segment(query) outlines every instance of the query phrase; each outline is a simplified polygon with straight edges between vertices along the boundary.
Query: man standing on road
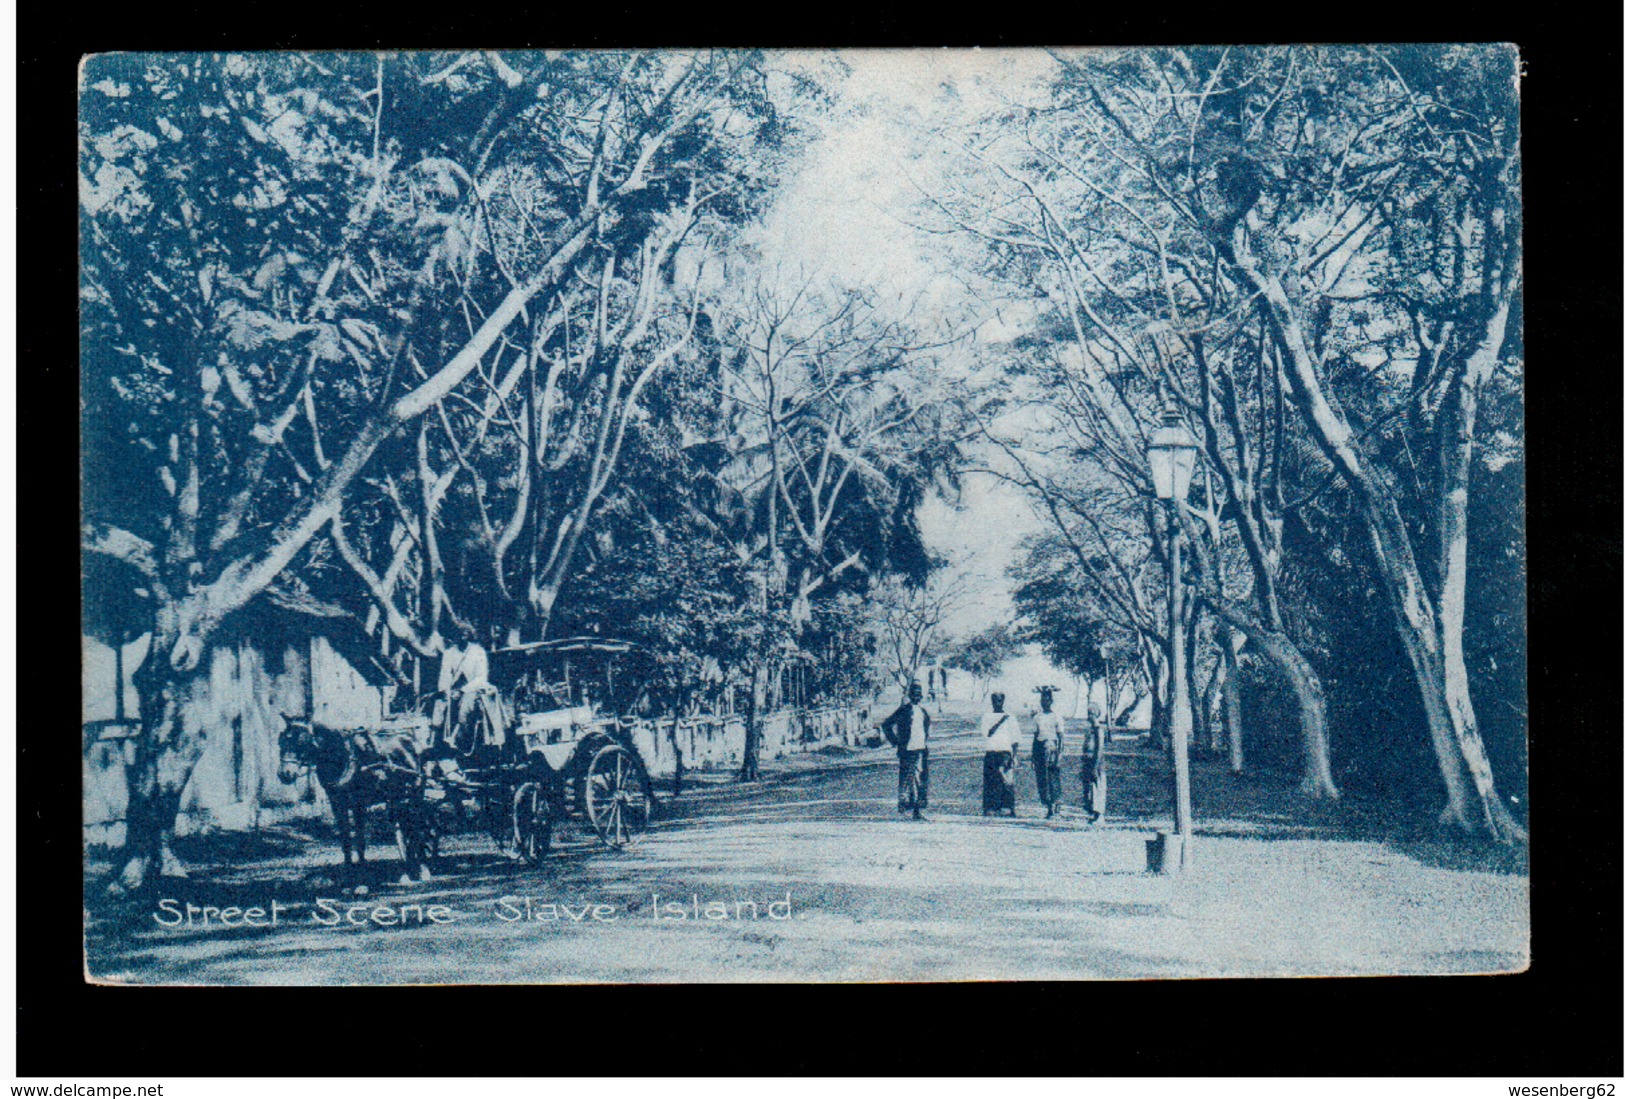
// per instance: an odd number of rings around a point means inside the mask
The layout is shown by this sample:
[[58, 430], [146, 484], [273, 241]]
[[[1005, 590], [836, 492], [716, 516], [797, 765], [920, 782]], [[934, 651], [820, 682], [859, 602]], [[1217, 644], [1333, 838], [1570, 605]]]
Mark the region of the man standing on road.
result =
[[1084, 787], [1084, 808], [1090, 823], [1098, 822], [1105, 815], [1106, 789], [1107, 782], [1105, 759], [1108, 730], [1102, 711], [1097, 705], [1090, 705], [1088, 723], [1082, 751], [1082, 766], [1081, 777]]
[[1014, 781], [1016, 754], [1019, 742], [1019, 727], [1015, 716], [1004, 712], [1005, 695], [994, 692], [991, 696], [992, 711], [982, 715], [980, 725], [984, 750], [983, 796], [983, 816], [1008, 812], [1013, 818], [1016, 814]]
[[1040, 687], [1040, 712], [1036, 715], [1033, 748], [1033, 762], [1039, 797], [1046, 808], [1046, 819], [1054, 817], [1057, 804], [1061, 801], [1061, 759], [1063, 748], [1063, 729], [1061, 716], [1053, 712], [1054, 688], [1049, 686]]
[[929, 740], [930, 716], [922, 703], [923, 691], [916, 680], [910, 683], [906, 701], [881, 724], [882, 732], [898, 752], [899, 770], [898, 813], [911, 812], [914, 820], [924, 820], [922, 811], [927, 807], [929, 784]]

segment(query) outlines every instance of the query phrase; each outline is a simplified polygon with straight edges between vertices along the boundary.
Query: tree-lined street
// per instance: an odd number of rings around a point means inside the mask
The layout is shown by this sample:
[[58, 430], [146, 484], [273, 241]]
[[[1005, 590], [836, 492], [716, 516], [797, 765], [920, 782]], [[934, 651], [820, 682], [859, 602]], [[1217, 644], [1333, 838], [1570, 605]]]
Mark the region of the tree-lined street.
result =
[[[93, 971], [114, 979], [231, 981], [877, 978], [1450, 972], [1517, 969], [1527, 955], [1528, 728], [1525, 628], [1521, 135], [1518, 51], [1505, 45], [1336, 45], [984, 51], [488, 51], [95, 55], [81, 68], [79, 138], [83, 606], [87, 868]], [[975, 710], [996, 690], [1022, 711], [1046, 684], [1073, 716], [1144, 732], [1111, 748], [1108, 822], [1040, 821], [1026, 762], [1017, 822], [982, 820]], [[361, 893], [343, 893], [320, 816], [332, 805], [377, 809], [415, 853], [429, 850], [438, 808], [479, 813], [532, 867], [450, 837], [433, 880], [397, 897], [386, 859]], [[915, 680], [938, 713], [930, 822], [897, 819], [889, 749], [849, 747], [854, 727]], [[610, 855], [586, 840], [583, 812], [611, 848], [647, 818], [646, 780], [677, 774], [709, 763], [633, 852]], [[273, 928], [194, 928], [188, 902], [210, 909], [306, 908]], [[1145, 877], [1144, 839], [1160, 829], [1184, 838], [1164, 867], [1181, 880]], [[574, 908], [561, 920], [505, 919], [504, 896]], [[704, 902], [779, 904], [795, 915], [708, 918]], [[341, 898], [369, 925], [311, 923], [309, 905]], [[925, 736], [915, 710], [887, 735]]]

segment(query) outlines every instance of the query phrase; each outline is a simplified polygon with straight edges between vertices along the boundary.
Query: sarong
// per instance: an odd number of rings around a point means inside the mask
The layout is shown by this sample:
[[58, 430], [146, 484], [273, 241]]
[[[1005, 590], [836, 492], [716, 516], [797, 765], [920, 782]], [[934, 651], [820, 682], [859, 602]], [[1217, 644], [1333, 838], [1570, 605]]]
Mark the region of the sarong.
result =
[[1103, 817], [1105, 813], [1107, 786], [1107, 775], [1103, 760], [1085, 756], [1081, 776], [1084, 787], [1084, 807], [1094, 820]]
[[1012, 753], [1008, 751], [988, 751], [984, 756], [983, 789], [983, 814], [1008, 811], [1013, 817], [1015, 810], [1014, 771]]
[[898, 753], [899, 763], [898, 812], [920, 811], [927, 808], [929, 789], [929, 749], [911, 750], [900, 748]]
[[1042, 740], [1035, 740], [1033, 748], [1033, 759], [1039, 799], [1048, 809], [1062, 800], [1061, 761], [1060, 753], [1052, 751], [1052, 745]]
[[486, 686], [455, 693], [451, 707], [454, 717], [449, 737], [450, 745], [459, 756], [469, 757], [486, 750], [500, 749], [506, 742], [506, 730], [507, 720], [501, 699], [494, 687]]

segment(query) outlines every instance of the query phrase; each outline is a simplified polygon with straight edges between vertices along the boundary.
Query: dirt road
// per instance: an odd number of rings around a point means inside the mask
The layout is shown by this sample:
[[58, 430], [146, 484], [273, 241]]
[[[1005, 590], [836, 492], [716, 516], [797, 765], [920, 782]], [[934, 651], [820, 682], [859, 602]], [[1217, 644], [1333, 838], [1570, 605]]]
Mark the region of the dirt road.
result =
[[[92, 972], [106, 979], [139, 983], [286, 984], [1038, 979], [1490, 972], [1522, 968], [1528, 955], [1528, 877], [1452, 869], [1379, 842], [1356, 840], [1285, 812], [1280, 788], [1255, 789], [1214, 764], [1197, 767], [1198, 865], [1179, 879], [1145, 875], [1144, 839], [1166, 821], [1161, 759], [1135, 743], [1114, 746], [1110, 813], [1104, 825], [1087, 825], [1074, 807], [1045, 822], [1023, 752], [1020, 820], [981, 818], [980, 755], [965, 715], [939, 718], [933, 749], [931, 820], [914, 823], [895, 814], [896, 762], [884, 748], [775, 763], [767, 782], [744, 787], [720, 779], [689, 789], [637, 848], [617, 854], [570, 833], [539, 869], [509, 862], [473, 836], [454, 845], [434, 882], [406, 887], [382, 883], [360, 897], [333, 885], [332, 848], [267, 834], [250, 861], [200, 867], [193, 882], [169, 882], [151, 907], [91, 917], [86, 938]], [[1067, 766], [1067, 796], [1075, 807], [1079, 795], [1075, 752]]]

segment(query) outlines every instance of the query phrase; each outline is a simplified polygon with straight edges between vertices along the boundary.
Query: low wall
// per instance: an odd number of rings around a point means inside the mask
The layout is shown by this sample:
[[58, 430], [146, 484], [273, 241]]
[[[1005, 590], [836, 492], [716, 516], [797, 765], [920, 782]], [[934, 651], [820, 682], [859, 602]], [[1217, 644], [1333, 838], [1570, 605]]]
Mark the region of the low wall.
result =
[[[676, 773], [679, 755], [684, 771], [721, 771], [737, 768], [743, 760], [746, 726], [742, 714], [723, 717], [666, 718], [636, 724], [631, 738], [654, 778], [669, 778]], [[763, 720], [761, 759], [770, 760], [831, 745], [858, 746], [868, 731], [868, 709], [849, 706], [778, 711]]]

